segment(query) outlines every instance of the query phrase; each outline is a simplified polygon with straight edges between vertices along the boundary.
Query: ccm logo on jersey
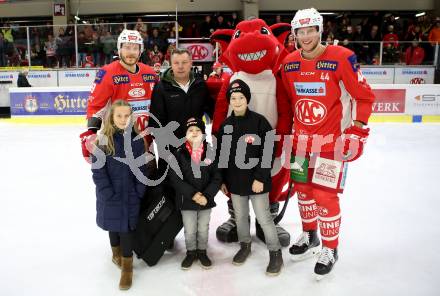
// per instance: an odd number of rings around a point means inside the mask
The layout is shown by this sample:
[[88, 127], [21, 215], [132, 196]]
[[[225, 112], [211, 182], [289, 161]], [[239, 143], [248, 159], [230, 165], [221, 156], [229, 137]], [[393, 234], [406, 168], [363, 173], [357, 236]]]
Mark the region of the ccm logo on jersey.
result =
[[155, 82], [156, 80], [155, 75], [149, 74], [143, 74], [142, 77], [144, 82]]
[[295, 105], [295, 115], [299, 122], [305, 125], [312, 125], [320, 123], [325, 118], [327, 114], [327, 110], [325, 106], [321, 103], [317, 101], [308, 99], [300, 99]]
[[130, 80], [128, 75], [116, 75], [112, 77], [113, 79], [113, 83], [116, 85], [123, 84], [127, 84], [131, 81]]
[[138, 98], [146, 96], [145, 95], [145, 90], [142, 88], [135, 88], [131, 89], [128, 93], [129, 95], [130, 96], [134, 98]]
[[336, 70], [338, 66], [338, 62], [336, 61], [331, 61], [321, 60], [323, 61], [318, 61], [316, 65], [316, 69], [319, 70], [323, 70], [336, 71]]
[[326, 88], [325, 83], [321, 82], [313, 82], [308, 83], [302, 82], [303, 83], [295, 82], [294, 81], [294, 85], [297, 95], [302, 96], [325, 96], [326, 94]]
[[289, 62], [291, 63], [287, 63], [284, 67], [284, 71], [287, 72], [294, 72], [299, 71], [300, 67], [300, 62]]

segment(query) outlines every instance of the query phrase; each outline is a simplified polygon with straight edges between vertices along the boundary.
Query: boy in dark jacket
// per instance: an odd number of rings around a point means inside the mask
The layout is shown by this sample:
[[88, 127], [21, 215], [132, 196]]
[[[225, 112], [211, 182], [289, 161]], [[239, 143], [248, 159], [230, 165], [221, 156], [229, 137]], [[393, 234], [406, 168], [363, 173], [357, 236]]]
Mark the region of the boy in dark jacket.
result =
[[186, 123], [186, 143], [174, 153], [182, 173], [183, 179], [178, 176], [174, 170], [170, 170], [170, 179], [176, 192], [176, 204], [181, 210], [184, 229], [187, 252], [185, 259], [181, 262], [181, 268], [185, 270], [189, 269], [192, 265], [194, 261], [199, 260], [203, 268], [208, 269], [212, 267], [212, 263], [208, 256], [206, 251], [208, 240], [209, 225], [211, 210], [215, 205], [214, 198], [221, 186], [221, 174], [214, 160], [215, 153], [203, 138], [205, 133], [205, 125], [201, 119], [190, 118]]
[[[232, 108], [232, 113], [220, 127], [217, 146], [219, 158], [219, 167], [223, 169], [223, 177], [224, 183], [221, 188], [224, 194], [231, 194], [232, 201], [237, 223], [237, 230], [241, 248], [233, 259], [233, 264], [240, 265], [244, 263], [251, 251], [251, 238], [249, 226], [249, 199], [251, 200], [256, 217], [263, 230], [266, 239], [266, 243], [269, 250], [270, 260], [266, 270], [266, 275], [279, 275], [283, 264], [281, 248], [274, 223], [269, 210], [269, 193], [271, 189], [271, 170], [273, 159], [273, 150], [265, 151], [265, 141], [268, 134], [272, 129], [269, 123], [265, 117], [246, 108], [252, 96], [249, 87], [244, 81], [238, 79], [231, 82], [227, 91], [227, 98]], [[229, 157], [224, 157], [227, 144], [222, 147], [222, 142], [226, 142], [227, 137], [232, 138]]]

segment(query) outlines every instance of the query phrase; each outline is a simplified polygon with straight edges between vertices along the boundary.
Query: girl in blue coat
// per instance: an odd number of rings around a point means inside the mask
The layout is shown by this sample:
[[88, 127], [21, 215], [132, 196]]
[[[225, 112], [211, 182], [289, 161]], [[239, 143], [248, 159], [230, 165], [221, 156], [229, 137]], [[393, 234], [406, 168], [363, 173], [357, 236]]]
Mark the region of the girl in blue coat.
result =
[[[141, 201], [145, 191], [145, 185], [138, 180], [134, 173], [135, 169], [134, 160], [145, 152], [143, 137], [135, 140], [137, 133], [132, 124], [132, 108], [126, 101], [118, 100], [113, 103], [104, 122], [101, 133], [98, 137], [93, 155], [92, 173], [94, 182], [96, 186], [96, 207], [97, 213], [96, 222], [99, 227], [109, 232], [110, 242], [113, 254], [112, 261], [122, 269], [119, 287], [122, 290], [130, 289], [132, 280], [132, 267], [133, 257], [132, 236], [137, 224]], [[133, 152], [132, 164], [123, 163], [118, 158], [129, 160]], [[146, 166], [141, 166], [141, 173]]]

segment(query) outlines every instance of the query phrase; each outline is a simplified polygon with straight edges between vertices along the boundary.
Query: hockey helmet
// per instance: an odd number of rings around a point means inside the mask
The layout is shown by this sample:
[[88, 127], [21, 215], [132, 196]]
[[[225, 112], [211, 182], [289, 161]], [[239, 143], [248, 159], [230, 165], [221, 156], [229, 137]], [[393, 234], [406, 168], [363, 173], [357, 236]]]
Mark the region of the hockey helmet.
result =
[[298, 10], [295, 15], [291, 22], [293, 36], [296, 37], [296, 30], [300, 28], [310, 27], [313, 26], [317, 26], [318, 28], [318, 32], [321, 34], [323, 31], [323, 18], [319, 12], [314, 8], [307, 8], [309, 9]]
[[124, 29], [121, 33], [118, 38], [117, 43], [118, 52], [120, 51], [122, 44], [126, 43], [130, 43], [139, 44], [140, 46], [140, 52], [141, 54], [144, 50], [144, 46], [143, 39], [141, 35], [138, 31], [134, 30], [130, 30]]

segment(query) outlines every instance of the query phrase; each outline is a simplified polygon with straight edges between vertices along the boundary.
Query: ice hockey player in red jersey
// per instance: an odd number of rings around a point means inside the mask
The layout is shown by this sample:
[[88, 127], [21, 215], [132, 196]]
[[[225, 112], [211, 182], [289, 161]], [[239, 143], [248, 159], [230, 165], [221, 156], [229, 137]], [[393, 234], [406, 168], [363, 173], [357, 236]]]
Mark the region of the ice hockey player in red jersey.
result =
[[[303, 232], [289, 249], [293, 260], [301, 260], [320, 253], [314, 270], [318, 280], [331, 271], [338, 258], [338, 240], [341, 217], [338, 194], [343, 192], [346, 175], [347, 163], [356, 159], [362, 154], [363, 147], [369, 134], [369, 129], [365, 127], [371, 114], [374, 95], [362, 74], [355, 54], [345, 47], [321, 44], [321, 36], [323, 29], [323, 19], [317, 10], [311, 8], [297, 11], [292, 21], [292, 31], [299, 49], [290, 54], [283, 60], [282, 77], [284, 86], [289, 94], [294, 115], [293, 150], [291, 161], [291, 174], [297, 193]], [[317, 234], [319, 228], [322, 244]]]
[[157, 80], [157, 76], [155, 72], [151, 67], [141, 63], [138, 63], [140, 56], [144, 49], [144, 45], [143, 40], [139, 32], [134, 30], [123, 30], [118, 38], [117, 44], [119, 59], [103, 67], [97, 72], [88, 101], [87, 112], [87, 124], [88, 130], [80, 135], [83, 155], [85, 159], [89, 161], [90, 152], [86, 145], [89, 146], [97, 131], [101, 128], [101, 124], [109, 106], [116, 100], [124, 100], [128, 101], [132, 108], [133, 114], [136, 118], [137, 127], [142, 131], [147, 127], [151, 96], [154, 85]]

